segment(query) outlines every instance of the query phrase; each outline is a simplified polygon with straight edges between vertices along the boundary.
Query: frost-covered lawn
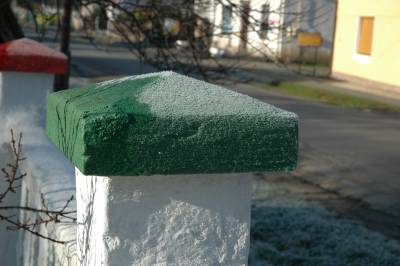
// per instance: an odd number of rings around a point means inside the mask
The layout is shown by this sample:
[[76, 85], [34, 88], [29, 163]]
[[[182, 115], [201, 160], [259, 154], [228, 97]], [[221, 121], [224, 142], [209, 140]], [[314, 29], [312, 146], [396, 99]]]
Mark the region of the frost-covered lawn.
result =
[[321, 266], [396, 266], [400, 265], [400, 245], [396, 242], [390, 240], [351, 221], [337, 218], [331, 213], [316, 203], [307, 202], [287, 193], [283, 187], [273, 183], [268, 183], [256, 176], [253, 183], [253, 198], [250, 257], [249, 265], [260, 265]]

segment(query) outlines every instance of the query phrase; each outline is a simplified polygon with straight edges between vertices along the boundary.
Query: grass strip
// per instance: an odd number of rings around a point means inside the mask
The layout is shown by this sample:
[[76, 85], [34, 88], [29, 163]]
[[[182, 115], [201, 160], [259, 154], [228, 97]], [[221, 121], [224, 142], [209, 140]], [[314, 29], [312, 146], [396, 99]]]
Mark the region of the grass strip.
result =
[[334, 92], [327, 90], [301, 84], [290, 82], [281, 82], [277, 81], [269, 84], [257, 84], [257, 86], [270, 91], [273, 91], [285, 94], [299, 97], [313, 100], [337, 106], [349, 108], [370, 109], [374, 110], [389, 111], [400, 111], [400, 106], [391, 105], [381, 102], [347, 94]]

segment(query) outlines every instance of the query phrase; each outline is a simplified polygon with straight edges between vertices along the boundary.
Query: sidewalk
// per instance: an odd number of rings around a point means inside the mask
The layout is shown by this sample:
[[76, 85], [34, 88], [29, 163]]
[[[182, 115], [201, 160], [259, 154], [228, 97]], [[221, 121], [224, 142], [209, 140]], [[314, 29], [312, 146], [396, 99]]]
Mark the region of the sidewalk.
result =
[[391, 91], [385, 91], [381, 89], [376, 89], [372, 87], [359, 84], [355, 82], [347, 81], [341, 81], [330, 79], [311, 79], [307, 80], [298, 82], [299, 83], [305, 85], [338, 93], [346, 94], [354, 96], [368, 99], [381, 102], [392, 105], [400, 106], [400, 88], [398, 93]]
[[[246, 78], [251, 79], [256, 82], [265, 83], [269, 83], [277, 81], [287, 81], [293, 83], [297, 83], [337, 93], [347, 94], [353, 96], [364, 98], [392, 105], [400, 106], [400, 88], [398, 92], [375, 88], [371, 85], [360, 84], [354, 81], [340, 80], [328, 78], [306, 76], [298, 74], [294, 65], [286, 66], [279, 66], [270, 62], [258, 62], [243, 60], [240, 67], [234, 75], [240, 78]], [[324, 67], [318, 70], [321, 75], [324, 76], [328, 74], [328, 67]]]

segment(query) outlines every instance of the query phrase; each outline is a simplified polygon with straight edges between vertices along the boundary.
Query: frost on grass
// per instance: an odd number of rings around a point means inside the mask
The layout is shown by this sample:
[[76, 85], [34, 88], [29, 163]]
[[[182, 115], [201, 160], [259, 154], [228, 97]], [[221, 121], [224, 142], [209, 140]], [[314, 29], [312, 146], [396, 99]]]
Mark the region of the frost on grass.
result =
[[375, 232], [370, 231], [359, 225], [348, 220], [338, 219], [331, 213], [317, 204], [306, 202], [285, 193], [284, 189], [275, 184], [268, 183], [258, 178], [254, 180], [250, 254], [249, 265], [278, 266], [290, 265], [295, 266], [394, 266], [400, 265], [400, 245]]

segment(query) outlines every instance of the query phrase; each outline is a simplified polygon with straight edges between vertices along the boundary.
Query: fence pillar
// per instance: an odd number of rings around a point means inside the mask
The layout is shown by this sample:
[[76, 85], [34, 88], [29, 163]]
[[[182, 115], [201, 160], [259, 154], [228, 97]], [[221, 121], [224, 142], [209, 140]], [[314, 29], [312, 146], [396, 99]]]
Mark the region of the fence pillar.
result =
[[[17, 133], [23, 131], [24, 135], [23, 143], [25, 156], [32, 147], [32, 143], [36, 143], [35, 149], [38, 149], [38, 133], [44, 134], [43, 128], [47, 98], [52, 90], [54, 75], [60, 73], [65, 73], [67, 60], [64, 55], [39, 43], [29, 39], [24, 38], [0, 44], [0, 167], [13, 160], [13, 156], [9, 148], [9, 131], [12, 127]], [[37, 260], [40, 255], [40, 250], [38, 246], [40, 239], [21, 230], [19, 235], [6, 229], [4, 225], [0, 229], [0, 251], [1, 265], [21, 265], [23, 256], [25, 265], [33, 265], [31, 260]], [[2, 204], [12, 206], [35, 206], [32, 202], [40, 201], [40, 194], [29, 193], [34, 189], [30, 186], [35, 182], [24, 178], [21, 183], [21, 189], [15, 194], [8, 195]], [[21, 220], [36, 219], [32, 213], [19, 212]], [[29, 161], [20, 166], [23, 173], [27, 168], [31, 167], [33, 162]], [[0, 181], [0, 190], [4, 192], [6, 183]], [[54, 163], [47, 167], [55, 168]], [[36, 168], [45, 168], [44, 164]]]
[[65, 74], [67, 67], [67, 59], [65, 55], [53, 49], [47, 47], [35, 41], [25, 38], [16, 40], [12, 41], [0, 45], [0, 111], [3, 115], [7, 113], [13, 112], [22, 108], [31, 111], [35, 111], [44, 117], [44, 112], [47, 101], [47, 97], [53, 89], [54, 74]]
[[78, 235], [77, 239], [78, 261], [83, 265], [248, 265], [251, 194], [251, 179], [248, 173], [254, 171], [292, 170], [297, 163], [297, 116], [251, 98], [208, 83], [189, 78], [172, 72], [161, 72], [105, 82], [79, 89], [54, 93], [49, 96], [47, 119], [47, 135], [76, 167]]

